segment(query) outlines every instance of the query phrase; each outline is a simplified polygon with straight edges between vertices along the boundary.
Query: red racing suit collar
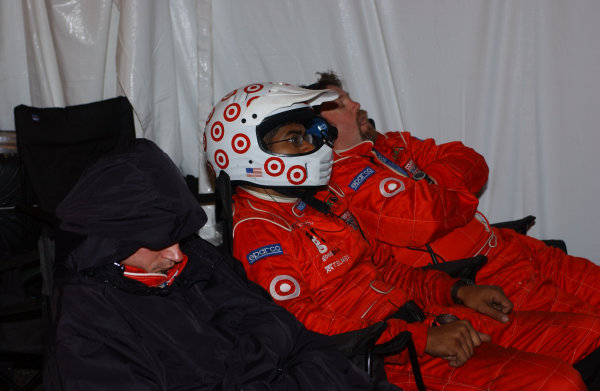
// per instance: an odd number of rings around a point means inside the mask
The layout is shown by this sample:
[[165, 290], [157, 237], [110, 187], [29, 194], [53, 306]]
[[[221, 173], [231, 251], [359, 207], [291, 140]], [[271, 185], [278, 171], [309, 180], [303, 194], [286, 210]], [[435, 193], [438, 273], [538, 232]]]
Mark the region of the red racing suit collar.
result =
[[150, 287], [156, 287], [163, 288], [171, 285], [177, 275], [178, 276], [182, 272], [186, 265], [188, 260], [188, 258], [184, 253], [182, 261], [174, 265], [166, 274], [162, 273], [149, 273], [140, 268], [134, 267], [135, 266], [124, 265], [124, 276], [142, 283]]
[[360, 155], [369, 154], [374, 145], [372, 141], [367, 140], [359, 143], [347, 149], [343, 150], [334, 150], [334, 160], [336, 160], [340, 157], [354, 155]]

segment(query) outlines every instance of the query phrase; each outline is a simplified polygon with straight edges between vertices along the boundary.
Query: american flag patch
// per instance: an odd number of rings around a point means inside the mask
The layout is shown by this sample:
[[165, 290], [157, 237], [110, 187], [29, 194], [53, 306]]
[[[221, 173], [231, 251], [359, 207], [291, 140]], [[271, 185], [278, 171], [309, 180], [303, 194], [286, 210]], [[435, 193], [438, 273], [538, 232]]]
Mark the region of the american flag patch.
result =
[[246, 168], [246, 176], [249, 177], [262, 177], [262, 169], [260, 168]]

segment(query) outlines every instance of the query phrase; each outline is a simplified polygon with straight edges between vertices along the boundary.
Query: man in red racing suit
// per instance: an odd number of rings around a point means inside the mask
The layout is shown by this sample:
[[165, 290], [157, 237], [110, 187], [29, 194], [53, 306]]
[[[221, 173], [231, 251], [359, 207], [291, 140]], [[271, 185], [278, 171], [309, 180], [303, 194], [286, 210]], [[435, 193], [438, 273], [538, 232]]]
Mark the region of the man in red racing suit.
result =
[[[387, 320], [388, 328], [378, 342], [382, 342], [406, 329], [412, 333], [425, 383], [430, 389], [463, 390], [468, 383], [470, 389], [566, 389], [583, 387], [566, 362], [575, 363], [599, 345], [600, 322], [595, 317], [573, 314], [513, 312], [508, 323], [502, 323], [463, 306], [453, 306], [449, 292], [455, 280], [441, 272], [416, 269], [400, 264], [386, 275], [379, 272], [374, 254], [349, 213], [324, 215], [296, 199], [279, 198], [238, 187], [234, 198], [234, 254], [243, 264], [250, 278], [268, 290], [275, 301], [290, 311], [310, 329], [327, 334], [334, 334], [363, 328], [378, 321]], [[483, 343], [463, 366], [456, 368], [447, 365], [443, 359], [427, 354], [425, 350], [434, 314], [451, 313], [462, 319], [468, 319], [476, 330], [490, 335], [493, 343]], [[415, 387], [407, 357], [403, 354], [386, 362], [388, 380], [408, 390]], [[406, 323], [401, 319], [387, 319], [411, 298], [431, 315], [424, 322]]]
[[[481, 254], [489, 259], [477, 275], [477, 283], [501, 286], [518, 310], [536, 310], [600, 314], [600, 267], [585, 259], [571, 256], [536, 239], [519, 234], [511, 230], [491, 227], [483, 214], [477, 210], [478, 200], [476, 196], [486, 182], [488, 170], [483, 158], [473, 150], [458, 142], [436, 145], [432, 139], [422, 141], [406, 133], [381, 134], [374, 145], [368, 140], [347, 150], [336, 153], [332, 180], [339, 183], [348, 200], [352, 212], [361, 224], [364, 233], [374, 247], [382, 246], [391, 253], [395, 261], [417, 267], [432, 263], [433, 259], [442, 262], [471, 257]], [[358, 185], [352, 183], [363, 176], [366, 171], [370, 175]]]
[[335, 142], [336, 154], [332, 177], [332, 181], [340, 185], [340, 190], [348, 200], [349, 208], [360, 224], [365, 235], [373, 247], [394, 260], [385, 263], [382, 267], [392, 268], [398, 263], [419, 267], [435, 262], [442, 262], [472, 257], [481, 254], [487, 256], [488, 261], [477, 274], [477, 283], [501, 286], [513, 303], [516, 310], [532, 310], [588, 313], [596, 315], [600, 314], [600, 267], [586, 259], [570, 256], [558, 249], [547, 246], [541, 241], [509, 230], [491, 227], [483, 214], [477, 210], [478, 203], [477, 194], [487, 182], [489, 168], [481, 155], [459, 142], [436, 145], [433, 139], [420, 140], [405, 132], [380, 134], [368, 123], [366, 113], [341, 87], [341, 83], [335, 74], [322, 74], [315, 88], [327, 88], [338, 92], [339, 98], [321, 111], [321, 116], [337, 128], [340, 134]]

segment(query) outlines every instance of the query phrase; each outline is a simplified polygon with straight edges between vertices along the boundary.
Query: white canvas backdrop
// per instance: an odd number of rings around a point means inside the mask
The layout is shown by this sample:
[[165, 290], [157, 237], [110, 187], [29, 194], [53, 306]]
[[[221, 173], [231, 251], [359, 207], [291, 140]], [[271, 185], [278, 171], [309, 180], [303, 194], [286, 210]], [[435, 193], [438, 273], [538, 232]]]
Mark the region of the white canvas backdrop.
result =
[[13, 129], [12, 108], [20, 103], [47, 106], [83, 103], [120, 94], [127, 94], [135, 109], [138, 134], [155, 140], [187, 174], [200, 175], [202, 188], [210, 190], [204, 176], [199, 134], [212, 102], [238, 86], [255, 81], [283, 81], [302, 84], [315, 81], [315, 72], [332, 69], [339, 73], [353, 97], [367, 109], [381, 131], [407, 130], [420, 137], [433, 137], [440, 142], [460, 140], [484, 154], [490, 166], [490, 179], [479, 208], [494, 222], [535, 214], [539, 220], [529, 234], [542, 238], [563, 238], [571, 252], [598, 261], [596, 223], [600, 216], [595, 200], [600, 186], [595, 177], [600, 158], [596, 152], [600, 139], [600, 42], [600, 2], [593, 0], [533, 0], [529, 1], [433, 0], [177, 0], [167, 1], [111, 0], [7, 0], [0, 3], [0, 129]]

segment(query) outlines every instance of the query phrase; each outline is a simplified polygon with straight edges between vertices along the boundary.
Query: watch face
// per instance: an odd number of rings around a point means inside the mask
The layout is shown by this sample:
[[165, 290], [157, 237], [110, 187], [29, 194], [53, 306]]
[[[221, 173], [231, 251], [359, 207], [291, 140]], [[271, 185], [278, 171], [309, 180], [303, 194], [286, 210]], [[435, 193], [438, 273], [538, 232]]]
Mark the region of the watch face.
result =
[[424, 178], [425, 178], [426, 175], [424, 171], [419, 171], [413, 175], [413, 178], [416, 180], [420, 180]]

